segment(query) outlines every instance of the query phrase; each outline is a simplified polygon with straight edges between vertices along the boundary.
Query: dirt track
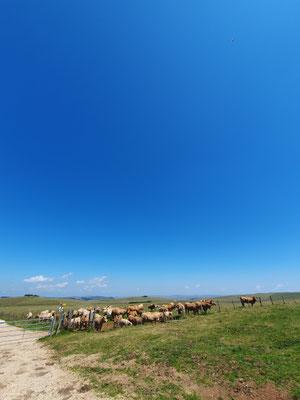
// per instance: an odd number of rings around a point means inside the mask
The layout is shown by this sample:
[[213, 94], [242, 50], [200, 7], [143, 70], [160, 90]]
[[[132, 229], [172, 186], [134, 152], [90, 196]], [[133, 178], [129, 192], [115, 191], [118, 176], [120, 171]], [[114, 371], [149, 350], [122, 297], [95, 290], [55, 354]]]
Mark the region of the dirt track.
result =
[[0, 344], [0, 400], [48, 400], [52, 399], [57, 400], [87, 400], [106, 399], [105, 397], [97, 397], [84, 382], [79, 380], [78, 376], [60, 367], [55, 361], [53, 354], [44, 344], [33, 340], [23, 342]]

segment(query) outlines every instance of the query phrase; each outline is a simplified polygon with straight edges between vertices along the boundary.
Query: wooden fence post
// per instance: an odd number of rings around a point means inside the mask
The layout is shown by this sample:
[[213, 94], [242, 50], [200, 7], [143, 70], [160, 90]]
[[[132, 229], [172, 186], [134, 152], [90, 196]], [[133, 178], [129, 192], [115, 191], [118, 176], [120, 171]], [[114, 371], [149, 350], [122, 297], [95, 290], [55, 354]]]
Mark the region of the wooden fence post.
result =
[[67, 329], [70, 330], [71, 328], [71, 315], [73, 314], [72, 310], [69, 310], [68, 313], [68, 317], [67, 315], [68, 320], [67, 321]]
[[51, 324], [49, 333], [50, 337], [52, 337], [53, 331], [55, 325], [56, 319], [56, 315], [55, 313], [53, 320]]
[[165, 311], [163, 311], [163, 321], [166, 322], [166, 318]]
[[217, 299], [218, 312], [222, 311], [221, 310], [220, 305], [218, 300]]
[[282, 299], [284, 305], [285, 303], [286, 305], [284, 297], [282, 295]]
[[270, 297], [270, 300], [273, 306], [274, 303], [273, 302], [272, 296], [268, 296]]
[[259, 299], [260, 305], [262, 308], [262, 300], [260, 296]]
[[233, 299], [232, 302], [234, 310], [235, 310], [235, 305]]
[[57, 325], [55, 335], [57, 335], [59, 330], [60, 330], [62, 319], [62, 314], [59, 315], [59, 320]]
[[94, 309], [92, 319], [91, 326], [93, 330], [95, 326], [95, 307]]
[[92, 315], [92, 311], [90, 310], [89, 314], [88, 327], [89, 328], [90, 328]]
[[202, 304], [200, 304], [201, 314], [202, 316], [204, 313], [204, 312]]
[[119, 328], [119, 320], [120, 314], [118, 314], [117, 321], [117, 328]]

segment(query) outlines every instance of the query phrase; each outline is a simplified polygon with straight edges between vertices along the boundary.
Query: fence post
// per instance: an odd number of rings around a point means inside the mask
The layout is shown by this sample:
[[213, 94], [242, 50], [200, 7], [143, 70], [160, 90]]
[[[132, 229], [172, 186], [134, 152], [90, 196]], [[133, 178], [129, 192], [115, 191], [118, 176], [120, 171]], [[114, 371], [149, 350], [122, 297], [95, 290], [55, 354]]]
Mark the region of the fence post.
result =
[[50, 326], [49, 333], [50, 337], [52, 337], [53, 331], [55, 325], [56, 319], [56, 314], [55, 314], [52, 322]]
[[92, 319], [91, 326], [93, 330], [95, 326], [95, 310], [97, 309], [94, 308]]
[[62, 314], [59, 315], [59, 320], [57, 325], [55, 335], [57, 335], [59, 330], [61, 326], [62, 318]]
[[268, 296], [270, 297], [270, 300], [273, 306], [274, 303], [273, 302], [272, 296]]
[[183, 305], [182, 307], [182, 315], [184, 319], [185, 317], [185, 310]]
[[260, 305], [262, 308], [262, 301], [260, 296], [259, 299]]
[[91, 318], [92, 316], [91, 315], [92, 311], [90, 311], [89, 314], [88, 327], [89, 328], [91, 324]]
[[64, 314], [63, 312], [62, 319], [62, 325], [64, 328], [64, 323], [66, 316], [65, 312]]
[[117, 321], [117, 328], [119, 328], [119, 318], [120, 314], [118, 314]]
[[221, 310], [220, 305], [218, 300], [217, 299], [218, 312], [222, 311]]
[[166, 322], [165, 310], [164, 312], [163, 310], [163, 321]]
[[235, 305], [233, 299], [232, 302], [234, 310], [235, 310]]
[[284, 305], [285, 303], [286, 305], [284, 297], [282, 295], [282, 299]]
[[71, 326], [71, 318], [72, 310], [69, 310], [68, 312], [68, 316], [67, 329], [70, 330]]

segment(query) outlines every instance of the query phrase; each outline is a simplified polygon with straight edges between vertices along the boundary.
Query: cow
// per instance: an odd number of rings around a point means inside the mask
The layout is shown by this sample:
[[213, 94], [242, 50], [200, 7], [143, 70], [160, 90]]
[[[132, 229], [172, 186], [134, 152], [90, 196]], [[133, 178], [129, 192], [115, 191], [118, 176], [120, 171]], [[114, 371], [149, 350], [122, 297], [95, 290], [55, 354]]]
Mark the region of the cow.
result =
[[39, 312], [41, 313], [34, 317], [37, 318], [40, 320], [44, 321], [49, 320], [53, 320], [53, 312], [55, 316], [55, 311], [52, 311], [50, 314], [49, 310], [44, 310], [46, 311]]
[[257, 297], [256, 296], [248, 297], [241, 296], [240, 299], [242, 305], [244, 308], [244, 304], [247, 303], [252, 305], [253, 306], [257, 300]]
[[142, 314], [143, 322], [151, 322], [152, 324], [160, 321], [161, 313], [159, 312], [145, 312]]
[[177, 311], [178, 309], [178, 313], [181, 317], [183, 315], [184, 311], [184, 305], [182, 303], [178, 303], [176, 306]]
[[171, 311], [176, 308], [176, 305], [173, 303], [169, 303], [168, 306], [168, 311]]
[[110, 317], [112, 313], [113, 307], [111, 306], [106, 306], [108, 307], [104, 307], [103, 310], [103, 315], [108, 316]]
[[160, 321], [163, 322], [164, 322], [165, 318], [167, 320], [171, 320], [172, 318], [172, 312], [168, 311], [163, 311], [165, 312], [160, 312]]
[[142, 317], [134, 316], [131, 314], [128, 316], [128, 320], [134, 325], [142, 324], [143, 320]]
[[167, 305], [163, 305], [159, 307], [159, 312], [169, 311], [169, 306]]
[[89, 320], [89, 315], [81, 315], [83, 316], [79, 317], [81, 321], [80, 326], [85, 328], [86, 330], [88, 327], [89, 322], [90, 318]]
[[153, 303], [149, 305], [148, 308], [148, 309], [152, 311], [153, 310], [155, 310], [157, 306]]
[[184, 305], [185, 309], [187, 312], [188, 314], [191, 311], [193, 311], [195, 315], [197, 313], [198, 307], [195, 303], [186, 302]]
[[143, 310], [143, 304], [138, 305], [140, 306], [136, 306], [132, 305], [127, 307], [127, 312], [128, 316], [131, 311], [135, 311], [140, 315], [142, 314]]
[[101, 331], [103, 324], [107, 322], [107, 317], [105, 316], [100, 316], [99, 314], [95, 314], [94, 324], [95, 328], [97, 331]]
[[111, 314], [112, 317], [119, 316], [117, 315], [122, 315], [122, 316], [126, 314], [128, 311], [128, 310], [117, 307], [115, 308], [113, 308]]
[[29, 312], [26, 316], [26, 318], [27, 320], [32, 318], [33, 315], [32, 312]]
[[[74, 317], [76, 318], [72, 318], [70, 322], [70, 327], [72, 330], [77, 329], [79, 330], [80, 329], [82, 324], [80, 323], [82, 322], [80, 317]], [[65, 323], [68, 324], [68, 322], [65, 318], [64, 325], [65, 327]]]
[[134, 317], [138, 315], [139, 314], [135, 311], [130, 311], [128, 315], [129, 316], [134, 316]]
[[118, 315], [120, 316], [115, 316], [114, 321], [114, 328], [120, 327], [122, 328], [124, 326], [132, 326], [133, 324], [129, 320], [122, 318], [122, 315]]

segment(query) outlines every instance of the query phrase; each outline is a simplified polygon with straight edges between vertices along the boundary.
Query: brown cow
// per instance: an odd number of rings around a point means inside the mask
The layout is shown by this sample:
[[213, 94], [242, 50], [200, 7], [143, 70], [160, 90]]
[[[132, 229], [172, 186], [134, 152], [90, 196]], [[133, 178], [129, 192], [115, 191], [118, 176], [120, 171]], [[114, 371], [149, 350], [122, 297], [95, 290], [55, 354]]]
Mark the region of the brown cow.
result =
[[176, 308], [176, 305], [173, 303], [169, 303], [168, 306], [168, 311], [171, 311]]
[[188, 314], [191, 311], [193, 311], [195, 315], [196, 313], [198, 308], [196, 304], [194, 303], [186, 302], [184, 305], [185, 309], [187, 312]]
[[135, 305], [129, 306], [127, 308], [127, 314], [128, 314], [132, 311], [136, 311], [140, 316], [143, 311], [143, 304], [138, 305], [140, 306], [133, 306]]
[[182, 303], [178, 303], [176, 306], [177, 310], [178, 310], [178, 314], [181, 316], [183, 315], [184, 311], [184, 305]]
[[118, 315], [122, 315], [122, 316], [128, 312], [126, 309], [124, 309], [116, 307], [117, 308], [113, 308], [111, 314], [113, 317]]
[[143, 320], [142, 317], [134, 316], [130, 314], [128, 317], [128, 320], [134, 325], [142, 324]]
[[150, 310], [155, 310], [157, 306], [153, 303], [154, 304], [149, 305], [148, 308]]
[[257, 297], [255, 296], [251, 297], [247, 297], [241, 296], [240, 299], [242, 305], [244, 308], [244, 304], [247, 303], [252, 305], [253, 306], [257, 300]]
[[122, 318], [122, 315], [121, 315], [114, 317], [114, 328], [120, 327], [122, 328], [124, 326], [132, 326], [132, 322], [129, 321], [129, 320]]
[[95, 323], [95, 328], [97, 331], [101, 331], [102, 329], [103, 324], [107, 322], [108, 321], [106, 316], [101, 316], [98, 314], [96, 314], [95, 316], [94, 325]]
[[159, 307], [159, 312], [168, 311], [169, 311], [168, 305], [163, 305]]
[[151, 322], [152, 324], [160, 321], [161, 313], [159, 312], [146, 312], [142, 314], [143, 322]]

